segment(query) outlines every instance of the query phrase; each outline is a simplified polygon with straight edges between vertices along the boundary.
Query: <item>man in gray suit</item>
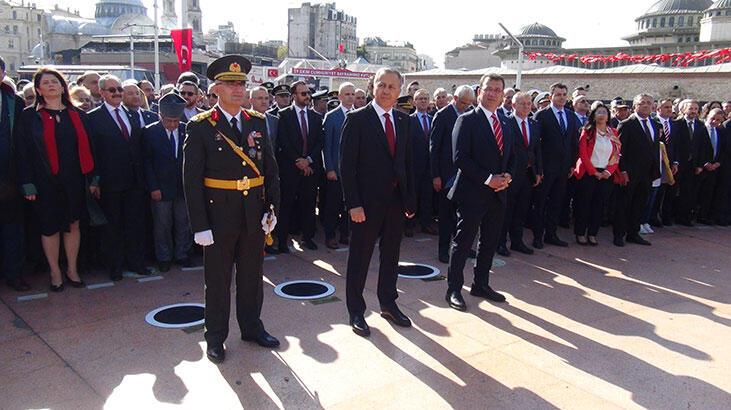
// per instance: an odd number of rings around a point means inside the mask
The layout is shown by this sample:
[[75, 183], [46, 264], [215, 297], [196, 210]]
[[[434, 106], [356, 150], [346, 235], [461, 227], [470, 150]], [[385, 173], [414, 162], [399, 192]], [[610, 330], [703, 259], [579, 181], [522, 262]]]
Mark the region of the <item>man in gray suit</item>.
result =
[[327, 181], [323, 221], [326, 238], [326, 246], [331, 249], [338, 249], [338, 243], [335, 237], [335, 231], [339, 226], [340, 236], [340, 243], [348, 245], [348, 216], [345, 210], [339, 169], [341, 132], [348, 111], [352, 110], [355, 99], [355, 88], [352, 83], [346, 82], [340, 85], [338, 95], [340, 105], [326, 114], [324, 118], [324, 139], [323, 158]]

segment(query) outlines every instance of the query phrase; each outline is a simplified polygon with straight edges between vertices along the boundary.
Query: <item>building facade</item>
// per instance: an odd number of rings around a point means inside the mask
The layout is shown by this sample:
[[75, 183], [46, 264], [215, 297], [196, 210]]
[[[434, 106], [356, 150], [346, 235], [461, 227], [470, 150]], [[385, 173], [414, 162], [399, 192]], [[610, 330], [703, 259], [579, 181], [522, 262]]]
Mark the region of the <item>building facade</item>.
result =
[[419, 56], [411, 43], [405, 42], [399, 42], [389, 43], [377, 37], [365, 38], [363, 43], [364, 57], [372, 64], [387, 66], [395, 68], [404, 73], [419, 71]]
[[2, 35], [0, 41], [0, 54], [6, 62], [6, 71], [11, 75], [15, 75], [17, 70], [20, 66], [34, 62], [30, 55], [32, 50], [40, 41], [42, 35], [43, 17], [43, 10], [38, 8], [32, 3], [12, 3], [5, 1], [0, 1], [0, 31]]
[[289, 8], [288, 13], [288, 56], [295, 58], [319, 58], [318, 52], [327, 59], [353, 61], [356, 57], [356, 51], [358, 43], [357, 32], [357, 19], [336, 8], [336, 3], [317, 4], [304, 3], [298, 8]]
[[509, 40], [502, 35], [498, 34], [479, 34], [474, 36], [472, 43], [453, 49], [445, 54], [445, 68], [450, 69], [457, 69], [472, 70], [487, 67], [499, 67], [501, 63], [500, 58], [492, 53], [507, 46]]

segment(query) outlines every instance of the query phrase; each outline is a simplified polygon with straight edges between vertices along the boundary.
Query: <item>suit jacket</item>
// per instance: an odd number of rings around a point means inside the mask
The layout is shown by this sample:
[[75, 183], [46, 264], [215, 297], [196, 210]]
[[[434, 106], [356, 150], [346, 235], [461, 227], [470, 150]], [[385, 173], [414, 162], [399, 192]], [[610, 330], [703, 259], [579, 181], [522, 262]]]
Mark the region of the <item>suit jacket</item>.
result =
[[667, 154], [670, 164], [679, 163], [678, 156], [676, 151], [679, 147], [678, 143], [682, 142], [681, 141], [678, 136], [679, 129], [678, 125], [675, 120], [670, 119], [668, 122], [669, 124], [669, 134], [666, 134], [663, 127], [662, 119], [658, 116], [659, 117], [655, 117], [660, 126], [662, 133], [662, 137], [661, 141], [665, 144]]
[[411, 140], [409, 116], [393, 109], [393, 119], [396, 135], [396, 152], [393, 158], [390, 153], [385, 132], [372, 102], [363, 107], [350, 112], [347, 117], [343, 127], [340, 154], [340, 168], [342, 185], [347, 209], [363, 207], [368, 218], [369, 212], [375, 209], [381, 209], [388, 205], [395, 181], [401, 194], [405, 211], [412, 212], [416, 211], [416, 199], [413, 168], [413, 149]]
[[143, 129], [143, 141], [146, 183], [149, 192], [160, 190], [162, 194], [162, 201], [171, 201], [183, 195], [182, 175], [183, 155], [182, 149], [185, 136], [185, 124], [179, 124], [178, 131], [177, 158], [172, 152], [167, 131], [159, 121], [149, 125]]
[[706, 126], [706, 134], [707, 136], [701, 145], [702, 158], [704, 159], [703, 166], [706, 163], [719, 163], [723, 165], [725, 158], [725, 146], [727, 142], [725, 133], [725, 129], [721, 127], [717, 128], [717, 148], [714, 154], [713, 145], [711, 141], [711, 137], [710, 132]]
[[[231, 127], [219, 107], [215, 107], [196, 118], [187, 124], [185, 141], [183, 149], [183, 181], [191, 228], [194, 233], [212, 229], [215, 241], [217, 231], [231, 233], [261, 231], [261, 220], [264, 213], [268, 211], [271, 204], [278, 212], [280, 199], [278, 169], [266, 132], [265, 120], [262, 115], [250, 110], [242, 110], [241, 119], [242, 136], [245, 138], [253, 132], [261, 133], [261, 137], [255, 138], [253, 147], [247, 146], [246, 140], [241, 142], [245, 151], [265, 178], [264, 185], [250, 189], [247, 195], [243, 195], [241, 191], [210, 188], [204, 186], [204, 177], [226, 180], [240, 180], [244, 177], [253, 178], [257, 176], [251, 166], [242, 166], [242, 160], [219, 134], [220, 133], [235, 141]], [[249, 150], [254, 150], [254, 155], [249, 155]]]
[[[412, 140], [414, 151], [414, 163], [415, 175], [418, 177], [427, 176], [431, 176], [429, 151], [430, 139], [430, 135], [426, 134], [417, 112], [410, 115]], [[427, 114], [430, 131], [433, 126], [433, 118]]]
[[632, 114], [629, 118], [621, 122], [618, 129], [619, 136], [621, 143], [621, 154], [619, 166], [622, 172], [628, 172], [630, 184], [634, 181], [641, 180], [652, 181], [660, 176], [660, 157], [659, 144], [662, 126], [655, 120], [648, 118], [648, 126], [653, 127], [654, 135], [653, 142], [648, 138], [640, 121], [636, 114]]
[[[182, 122], [187, 123], [192, 117], [190, 118], [186, 117], [185, 111], [181, 114], [181, 118], [180, 118]], [[197, 107], [196, 108], [196, 115], [201, 113], [206, 112], [206, 111]]]
[[538, 111], [537, 111], [534, 117], [540, 128], [542, 155], [544, 174], [551, 174], [568, 175], [575, 165], [578, 154], [578, 142], [580, 134], [580, 126], [577, 116], [570, 110], [564, 108], [564, 116], [567, 123], [567, 129], [566, 134], [561, 133], [560, 125], [550, 105]]
[[308, 134], [307, 137], [307, 152], [303, 152], [303, 141], [302, 134], [300, 130], [300, 122], [293, 105], [279, 110], [279, 117], [276, 142], [277, 148], [276, 156], [279, 166], [280, 173], [282, 178], [288, 178], [302, 176], [301, 171], [296, 167], [295, 162], [297, 158], [310, 158], [313, 162], [311, 165], [316, 172], [322, 167], [322, 152], [323, 142], [322, 117], [311, 109], [307, 109]]
[[326, 114], [324, 119], [323, 128], [324, 137], [323, 160], [324, 168], [325, 172], [334, 171], [339, 177], [340, 171], [339, 167], [341, 138], [343, 125], [345, 121], [345, 114], [340, 105]]
[[691, 168], [701, 167], [708, 161], [704, 152], [704, 145], [708, 139], [707, 130], [704, 123], [698, 120], [694, 120], [694, 131], [692, 137], [687, 122], [684, 118], [680, 118], [672, 123], [673, 131], [671, 131], [671, 144], [673, 147], [673, 154], [675, 159], [679, 164], [680, 170]]
[[513, 133], [515, 137], [515, 166], [516, 172], [520, 173], [527, 168], [532, 167], [532, 172], [536, 175], [543, 175], [543, 161], [541, 147], [541, 138], [540, 129], [536, 121], [529, 117], [527, 118], [527, 122], [529, 129], [530, 138], [528, 147], [526, 147], [523, 139], [522, 130], [518, 123], [517, 119], [514, 115], [507, 117], [508, 122], [513, 128]]
[[2, 108], [0, 122], [0, 223], [17, 222], [22, 220], [23, 202], [18, 186], [16, 166], [20, 164], [18, 139], [24, 137], [14, 132], [25, 104], [22, 98], [18, 97], [8, 84], [0, 83], [0, 98], [2, 98]]
[[126, 141], [116, 120], [111, 115], [104, 104], [102, 105], [90, 111], [88, 115], [90, 130], [89, 136], [92, 140], [95, 150], [95, 162], [101, 190], [111, 192], [117, 192], [132, 189], [144, 189], [145, 185], [143, 166], [142, 130], [126, 110], [121, 109], [128, 117], [131, 127], [129, 131], [130, 139]]
[[508, 122], [507, 118], [498, 113], [498, 120], [500, 121], [503, 135], [503, 152], [501, 156], [490, 122], [482, 109], [477, 108], [459, 117], [456, 122], [453, 132], [457, 140], [457, 147], [455, 155], [455, 164], [458, 169], [455, 181], [448, 194], [448, 198], [455, 200], [458, 204], [487, 205], [492, 199], [497, 199], [505, 203], [507, 199], [507, 190], [496, 192], [485, 184], [488, 177], [506, 172], [515, 176], [515, 141], [514, 128]]
[[448, 189], [447, 183], [451, 183], [456, 173], [456, 169], [454, 165], [452, 136], [454, 126], [458, 116], [455, 105], [451, 103], [439, 110], [434, 118], [431, 131], [430, 140], [430, 153], [431, 173], [433, 178], [440, 177], [442, 180], [443, 188]]
[[267, 129], [267, 134], [274, 152], [276, 153], [276, 141], [278, 130], [278, 117], [268, 113], [265, 113]]
[[139, 114], [127, 109], [130, 114], [131, 118], [135, 121], [139, 127], [144, 129], [146, 126], [156, 122], [159, 120], [158, 114], [151, 111], [145, 110], [140, 108], [138, 112], [141, 112], [144, 119], [144, 123], [141, 123]]

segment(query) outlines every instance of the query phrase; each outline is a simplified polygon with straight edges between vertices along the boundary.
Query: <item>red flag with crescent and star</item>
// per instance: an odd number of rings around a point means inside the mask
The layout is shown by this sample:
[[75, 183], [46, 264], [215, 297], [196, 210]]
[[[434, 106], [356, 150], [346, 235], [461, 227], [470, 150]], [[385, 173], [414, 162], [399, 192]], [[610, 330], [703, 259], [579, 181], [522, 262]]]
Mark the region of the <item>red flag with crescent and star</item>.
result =
[[179, 65], [179, 69], [181, 72], [190, 71], [192, 66], [191, 56], [192, 48], [192, 28], [187, 28], [185, 29], [172, 29], [170, 32], [175, 50], [177, 54]]

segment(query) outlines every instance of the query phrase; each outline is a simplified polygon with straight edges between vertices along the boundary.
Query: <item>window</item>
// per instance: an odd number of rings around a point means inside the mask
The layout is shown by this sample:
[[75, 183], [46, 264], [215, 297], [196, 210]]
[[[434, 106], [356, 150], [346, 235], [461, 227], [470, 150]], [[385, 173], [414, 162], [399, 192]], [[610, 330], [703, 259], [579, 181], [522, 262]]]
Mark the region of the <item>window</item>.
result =
[[652, 23], [652, 27], [655, 28], [657, 27], [657, 18], [653, 18]]
[[15, 64], [16, 63], [12, 62], [10, 64], [10, 71], [13, 72], [15, 71]]
[[13, 33], [16, 34], [18, 33], [18, 27], [19, 26], [15, 25], [13, 27]]
[[679, 16], [678, 19], [678, 25], [679, 27], [683, 27], [685, 22], [685, 16]]
[[683, 42], [683, 38], [681, 37], [680, 36], [677, 40], [678, 43], [682, 43]]
[[38, 14], [37, 17], [37, 21], [40, 22], [41, 22], [41, 14]]
[[9, 49], [13, 49], [14, 47], [14, 42], [12, 38], [9, 38], [8, 41], [8, 47]]
[[660, 20], [660, 27], [665, 27], [665, 21], [666, 23], [665, 17], [662, 17]]
[[688, 26], [693, 26], [693, 16], [688, 16]]
[[15, 19], [13, 20], [17, 19], [17, 11], [13, 10], [12, 13], [12, 19]]
[[674, 17], [670, 17], [668, 22], [668, 26], [670, 27], [674, 27], [675, 19]]
[[543, 46], [545, 45], [545, 42], [542, 38], [539, 42], [540, 45]]

